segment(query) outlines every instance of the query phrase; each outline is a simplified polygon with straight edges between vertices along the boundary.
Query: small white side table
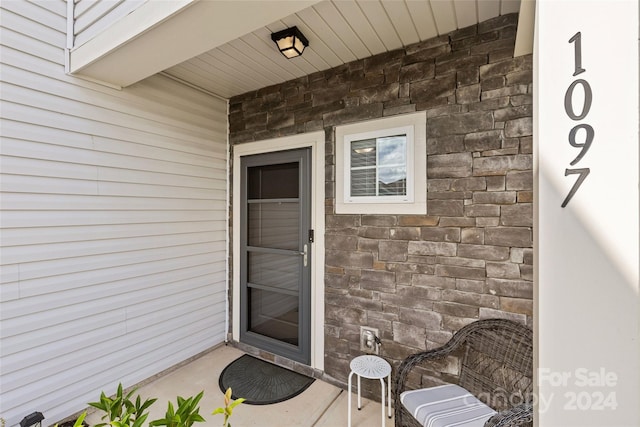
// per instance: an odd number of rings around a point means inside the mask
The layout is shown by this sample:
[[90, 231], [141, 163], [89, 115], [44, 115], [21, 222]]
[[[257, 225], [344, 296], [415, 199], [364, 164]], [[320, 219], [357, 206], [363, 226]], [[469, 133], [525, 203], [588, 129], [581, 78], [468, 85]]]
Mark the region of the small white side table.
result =
[[381, 401], [382, 405], [381, 412], [382, 427], [385, 427], [385, 384], [384, 379], [386, 376], [388, 384], [387, 386], [388, 394], [388, 417], [391, 418], [391, 367], [389, 363], [380, 357], [373, 355], [363, 355], [353, 359], [350, 364], [351, 371], [348, 378], [348, 427], [351, 427], [351, 401], [352, 377], [355, 373], [357, 377], [358, 411], [362, 407], [360, 387], [361, 385], [361, 377], [369, 379], [379, 379], [381, 384]]

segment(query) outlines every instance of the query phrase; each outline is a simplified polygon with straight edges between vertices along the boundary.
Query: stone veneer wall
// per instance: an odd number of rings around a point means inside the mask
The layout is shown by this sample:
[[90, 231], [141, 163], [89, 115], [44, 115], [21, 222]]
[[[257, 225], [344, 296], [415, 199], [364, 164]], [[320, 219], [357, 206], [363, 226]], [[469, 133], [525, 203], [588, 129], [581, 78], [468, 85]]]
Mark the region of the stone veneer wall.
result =
[[[414, 352], [443, 344], [462, 326], [477, 319], [499, 317], [532, 323], [532, 56], [512, 58], [517, 21], [517, 14], [503, 16], [420, 43], [231, 98], [229, 115], [230, 141], [234, 144], [324, 129], [327, 136], [326, 161], [325, 375], [345, 384], [351, 358], [360, 354], [358, 337], [361, 324], [379, 328], [383, 344], [380, 355], [395, 362]], [[336, 125], [422, 110], [427, 112], [428, 215], [336, 215], [334, 209], [335, 171], [334, 129]]]

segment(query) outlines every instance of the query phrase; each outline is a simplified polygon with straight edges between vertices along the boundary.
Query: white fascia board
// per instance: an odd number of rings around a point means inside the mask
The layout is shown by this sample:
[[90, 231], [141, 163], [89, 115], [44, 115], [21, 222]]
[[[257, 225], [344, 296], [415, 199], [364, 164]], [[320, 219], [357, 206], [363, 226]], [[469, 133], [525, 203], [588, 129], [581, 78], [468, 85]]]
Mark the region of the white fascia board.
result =
[[316, 3], [310, 0], [288, 1], [247, 1], [174, 0], [170, 1], [149, 1], [86, 43], [71, 50], [70, 73], [118, 86], [125, 87], [217, 47]]

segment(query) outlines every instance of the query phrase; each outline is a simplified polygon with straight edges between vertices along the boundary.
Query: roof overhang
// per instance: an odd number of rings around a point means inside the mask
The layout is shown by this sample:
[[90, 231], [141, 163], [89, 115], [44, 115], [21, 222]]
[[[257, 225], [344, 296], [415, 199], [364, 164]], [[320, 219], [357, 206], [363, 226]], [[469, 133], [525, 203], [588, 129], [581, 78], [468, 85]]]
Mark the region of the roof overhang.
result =
[[73, 74], [121, 87], [125, 87], [237, 38], [258, 28], [269, 24], [284, 16], [294, 13], [318, 2], [313, 0], [281, 1], [217, 1], [173, 0], [169, 1], [149, 1], [92, 39], [70, 52], [69, 72]]
[[[153, 75], [166, 70], [268, 25], [320, 2], [316, 0], [245, 0], [241, 1], [223, 0], [173, 0], [169, 1], [148, 1], [85, 43], [71, 50], [69, 60], [69, 72], [74, 75], [118, 87], [126, 87]], [[518, 29], [514, 55], [518, 56], [532, 53], [535, 15], [535, 0], [521, 0]]]

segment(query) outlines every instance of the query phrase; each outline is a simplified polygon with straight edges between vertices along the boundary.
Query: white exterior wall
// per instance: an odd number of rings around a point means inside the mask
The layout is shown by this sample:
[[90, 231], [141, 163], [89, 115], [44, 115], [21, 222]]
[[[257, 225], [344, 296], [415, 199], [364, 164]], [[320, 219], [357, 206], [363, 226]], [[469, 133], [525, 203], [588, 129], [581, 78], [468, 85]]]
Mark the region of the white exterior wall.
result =
[[227, 138], [226, 103], [158, 75], [120, 91], [74, 78], [64, 73], [64, 50], [66, 39], [66, 2], [62, 0], [31, 2], [20, 0], [1, 1], [1, 171], [0, 400], [0, 414], [11, 427], [33, 411], [42, 411], [47, 426], [81, 409], [99, 397], [100, 390], [113, 394], [119, 381], [128, 387], [222, 342], [225, 338]]
[[[640, 194], [638, 50], [639, 4], [636, 0], [579, 2], [554, 0], [537, 2], [535, 69], [536, 111], [535, 151], [536, 213], [536, 286], [537, 390], [537, 425], [544, 427], [640, 427]], [[568, 202], [564, 203], [578, 176], [569, 170], [589, 169], [589, 174]], [[582, 146], [586, 147], [582, 158], [578, 158]]]

